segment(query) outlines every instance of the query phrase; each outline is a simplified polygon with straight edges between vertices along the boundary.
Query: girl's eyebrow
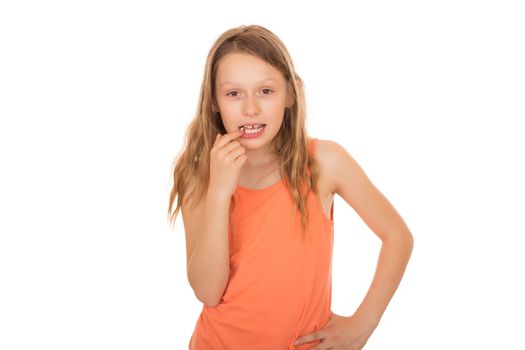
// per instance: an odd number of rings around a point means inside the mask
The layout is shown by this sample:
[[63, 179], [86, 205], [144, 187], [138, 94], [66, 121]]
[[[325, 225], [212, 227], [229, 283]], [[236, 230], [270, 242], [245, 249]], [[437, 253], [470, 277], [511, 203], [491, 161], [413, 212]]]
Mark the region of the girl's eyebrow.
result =
[[[260, 81], [259, 83], [265, 82], [266, 81], [271, 80], [275, 81], [275, 79], [270, 77]], [[223, 82], [222, 81], [221, 86], [226, 84], [230, 84], [235, 85], [238, 83], [228, 82]]]

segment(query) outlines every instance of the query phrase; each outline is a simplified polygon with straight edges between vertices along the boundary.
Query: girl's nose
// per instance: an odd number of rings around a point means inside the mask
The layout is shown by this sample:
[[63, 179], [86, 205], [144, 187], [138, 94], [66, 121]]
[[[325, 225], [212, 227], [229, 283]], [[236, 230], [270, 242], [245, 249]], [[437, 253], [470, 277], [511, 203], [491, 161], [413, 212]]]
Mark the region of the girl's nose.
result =
[[256, 97], [248, 96], [244, 99], [243, 108], [243, 114], [250, 115], [258, 114], [260, 112], [258, 104]]

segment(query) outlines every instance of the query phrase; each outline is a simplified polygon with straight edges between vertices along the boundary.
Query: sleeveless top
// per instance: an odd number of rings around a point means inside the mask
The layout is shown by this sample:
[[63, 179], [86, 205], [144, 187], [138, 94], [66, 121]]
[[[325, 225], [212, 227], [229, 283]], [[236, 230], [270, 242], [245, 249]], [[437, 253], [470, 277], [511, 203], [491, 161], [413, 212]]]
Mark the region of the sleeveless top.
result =
[[[189, 350], [291, 350], [308, 349], [320, 343], [320, 340], [296, 346], [293, 342], [301, 336], [323, 328], [331, 316], [333, 231], [333, 203], [328, 218], [312, 190], [306, 203], [310, 214], [305, 240], [303, 240], [300, 212], [296, 210], [295, 225], [292, 221], [293, 213], [293, 202], [283, 179], [271, 185], [262, 189], [250, 189], [238, 185], [234, 194], [235, 206], [230, 218], [229, 237], [230, 276], [220, 303], [214, 307], [204, 305], [189, 342]], [[309, 151], [315, 156], [316, 139], [309, 139]]]

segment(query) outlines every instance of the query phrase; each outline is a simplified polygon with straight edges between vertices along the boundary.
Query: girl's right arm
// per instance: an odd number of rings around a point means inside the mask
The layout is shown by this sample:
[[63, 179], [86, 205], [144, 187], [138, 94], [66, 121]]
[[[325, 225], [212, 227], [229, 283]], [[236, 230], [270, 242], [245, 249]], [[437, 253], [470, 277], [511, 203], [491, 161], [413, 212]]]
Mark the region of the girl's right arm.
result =
[[[238, 131], [220, 136], [218, 134], [210, 154], [210, 181], [207, 193], [204, 199], [194, 207], [184, 205], [184, 199], [181, 208], [186, 236], [187, 260], [187, 272], [188, 280], [197, 298], [208, 306], [215, 306], [220, 302], [229, 278], [229, 244], [228, 239], [229, 217], [229, 210], [231, 199], [237, 185], [240, 170], [246, 159], [245, 151], [238, 141], [233, 140], [243, 132]], [[188, 192], [191, 193], [191, 187]]]

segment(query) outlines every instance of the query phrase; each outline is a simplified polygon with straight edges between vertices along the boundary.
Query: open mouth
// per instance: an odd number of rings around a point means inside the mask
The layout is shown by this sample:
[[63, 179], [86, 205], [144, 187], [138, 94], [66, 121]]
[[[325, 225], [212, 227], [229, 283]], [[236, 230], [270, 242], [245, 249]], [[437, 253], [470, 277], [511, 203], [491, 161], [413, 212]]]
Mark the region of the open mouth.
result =
[[266, 125], [267, 124], [254, 124], [250, 125], [244, 125], [239, 127], [239, 130], [243, 131], [246, 134], [255, 134], [260, 132]]

